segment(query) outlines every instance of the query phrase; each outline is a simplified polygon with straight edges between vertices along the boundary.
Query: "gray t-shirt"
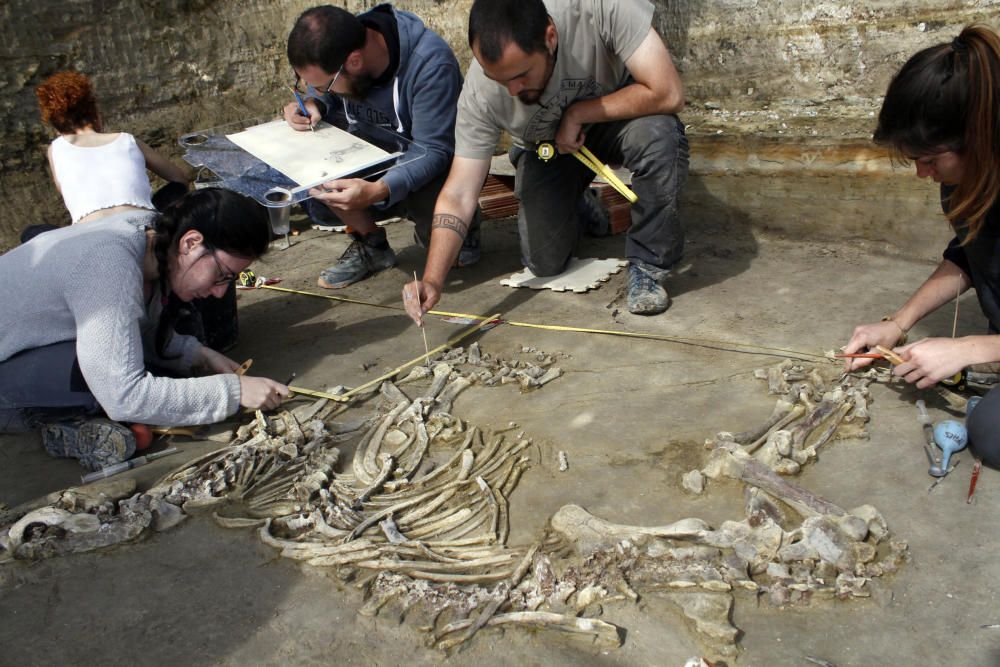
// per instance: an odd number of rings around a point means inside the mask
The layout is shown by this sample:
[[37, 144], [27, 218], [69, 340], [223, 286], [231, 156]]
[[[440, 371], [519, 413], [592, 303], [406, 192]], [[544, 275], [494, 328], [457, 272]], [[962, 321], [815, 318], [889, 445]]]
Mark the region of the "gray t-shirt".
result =
[[523, 146], [554, 139], [563, 110], [575, 101], [607, 95], [624, 86], [630, 78], [625, 63], [647, 36], [651, 27], [654, 8], [648, 0], [546, 0], [545, 4], [558, 32], [558, 52], [554, 71], [537, 105], [524, 105], [502, 85], [486, 77], [480, 65], [474, 59], [467, 73], [458, 105], [455, 156], [486, 160], [492, 156], [502, 130], [506, 130], [518, 145]]

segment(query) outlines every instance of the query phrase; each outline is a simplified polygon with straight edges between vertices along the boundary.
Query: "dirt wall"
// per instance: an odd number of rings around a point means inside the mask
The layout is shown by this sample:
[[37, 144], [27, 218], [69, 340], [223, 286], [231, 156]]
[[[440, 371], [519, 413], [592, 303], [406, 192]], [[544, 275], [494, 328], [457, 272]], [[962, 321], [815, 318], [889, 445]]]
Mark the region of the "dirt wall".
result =
[[[690, 225], [718, 213], [744, 217], [757, 227], [820, 237], [839, 236], [845, 230], [904, 251], [925, 251], [924, 246], [910, 244], [902, 221], [937, 215], [934, 189], [897, 170], [867, 144], [881, 95], [892, 72], [916, 49], [953, 37], [964, 23], [979, 20], [1000, 24], [1000, 5], [995, 1], [876, 1], [860, 7], [848, 2], [792, 2], [749, 0], [657, 0], [656, 28], [663, 34], [683, 73], [689, 104], [684, 116], [692, 139], [692, 182], [685, 204]], [[68, 222], [68, 216], [46, 173], [45, 148], [53, 136], [40, 123], [32, 89], [52, 72], [68, 67], [89, 73], [96, 84], [107, 128], [129, 131], [176, 158], [176, 137], [184, 132], [276, 112], [286, 100], [290, 71], [284, 56], [284, 40], [297, 14], [314, 3], [304, 0], [165, 0], [153, 3], [122, 0], [14, 0], [0, 6], [0, 193], [6, 204], [0, 211], [0, 250], [12, 246], [21, 227], [40, 221]], [[452, 44], [464, 65], [470, 60], [464, 37], [470, 0], [403, 0], [396, 5], [417, 12]], [[375, 3], [354, 1], [344, 6], [356, 12]]]

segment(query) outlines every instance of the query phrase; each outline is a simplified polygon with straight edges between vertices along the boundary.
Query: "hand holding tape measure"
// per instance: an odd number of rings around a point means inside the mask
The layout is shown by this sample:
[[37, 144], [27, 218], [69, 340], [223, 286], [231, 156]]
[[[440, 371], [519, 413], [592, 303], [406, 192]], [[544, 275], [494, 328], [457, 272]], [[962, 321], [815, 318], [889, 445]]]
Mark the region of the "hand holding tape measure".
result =
[[[603, 179], [631, 203], [635, 203], [638, 199], [637, 195], [619, 178], [610, 167], [602, 162], [585, 146], [581, 146], [578, 151], [571, 154], [582, 163]], [[558, 154], [554, 144], [550, 142], [540, 142], [537, 147], [536, 151], [538, 158], [544, 162], [548, 162]]]

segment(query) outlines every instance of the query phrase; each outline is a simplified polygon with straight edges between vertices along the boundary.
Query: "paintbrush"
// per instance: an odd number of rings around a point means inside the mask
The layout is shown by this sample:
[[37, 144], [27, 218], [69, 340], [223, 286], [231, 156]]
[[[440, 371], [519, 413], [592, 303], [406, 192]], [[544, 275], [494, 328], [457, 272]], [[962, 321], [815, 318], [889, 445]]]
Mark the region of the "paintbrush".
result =
[[[425, 349], [425, 354], [428, 354], [429, 350], [425, 327], [421, 323], [420, 328], [423, 337], [423, 341]], [[413, 273], [414, 280], [416, 293], [416, 297], [419, 305], [419, 287], [417, 286], [418, 280], [417, 275], [415, 269]], [[429, 357], [425, 360], [426, 365], [430, 368], [430, 362]]]

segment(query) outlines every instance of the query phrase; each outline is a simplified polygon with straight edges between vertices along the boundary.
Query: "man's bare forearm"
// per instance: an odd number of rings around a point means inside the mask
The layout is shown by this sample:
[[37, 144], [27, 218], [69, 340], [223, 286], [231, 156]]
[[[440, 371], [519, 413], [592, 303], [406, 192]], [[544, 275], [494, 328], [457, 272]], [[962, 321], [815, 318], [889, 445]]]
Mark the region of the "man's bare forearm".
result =
[[659, 95], [643, 84], [634, 83], [604, 96], [576, 102], [567, 109], [575, 121], [582, 125], [634, 118], [658, 114], [675, 113], [683, 109], [683, 98], [678, 95], [676, 100]]
[[424, 273], [423, 280], [430, 282], [441, 289], [449, 271], [458, 256], [469, 226], [461, 217], [445, 213], [437, 213], [432, 217], [431, 232], [431, 241]]
[[448, 178], [437, 200], [431, 223], [431, 235], [423, 281], [428, 282], [441, 289], [451, 267], [457, 258], [476, 212], [478, 196], [489, 170], [490, 160], [465, 158], [455, 156]]

